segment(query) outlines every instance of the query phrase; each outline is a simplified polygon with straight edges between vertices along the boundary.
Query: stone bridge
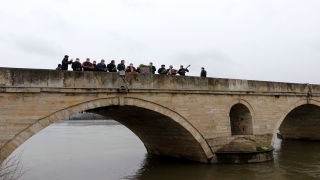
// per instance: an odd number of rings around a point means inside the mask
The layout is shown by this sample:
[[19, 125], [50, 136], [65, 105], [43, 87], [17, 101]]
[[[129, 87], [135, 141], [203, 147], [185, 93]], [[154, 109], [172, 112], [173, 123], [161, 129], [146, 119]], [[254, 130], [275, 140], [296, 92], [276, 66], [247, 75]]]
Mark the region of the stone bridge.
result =
[[218, 150], [231, 142], [238, 137], [249, 137], [272, 146], [279, 129], [284, 139], [301, 139], [320, 140], [320, 85], [315, 85], [230, 79], [171, 76], [146, 74], [128, 74], [121, 76], [117, 73], [93, 72], [80, 72], [8, 68], [0, 68], [0, 157], [3, 161], [18, 147], [32, 136], [51, 124], [71, 115], [85, 111], [94, 112], [114, 119], [126, 126], [137, 135], [144, 144], [148, 153], [175, 157], [208, 163], [217, 163], [216, 152]]

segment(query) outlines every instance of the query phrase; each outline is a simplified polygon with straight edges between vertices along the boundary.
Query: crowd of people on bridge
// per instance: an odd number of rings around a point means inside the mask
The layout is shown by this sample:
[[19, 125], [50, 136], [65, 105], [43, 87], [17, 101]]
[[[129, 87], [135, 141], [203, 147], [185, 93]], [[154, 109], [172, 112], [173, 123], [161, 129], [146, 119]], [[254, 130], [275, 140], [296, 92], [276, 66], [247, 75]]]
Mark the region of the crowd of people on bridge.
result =
[[[61, 64], [58, 64], [58, 66], [55, 70], [68, 70], [68, 67], [70, 64], [73, 71], [92, 71], [113, 72], [124, 71], [127, 73], [151, 73], [155, 74], [156, 72], [156, 68], [151, 61], [148, 65], [142, 65], [142, 64], [136, 68], [135, 68], [131, 62], [129, 66], [125, 66], [125, 60], [121, 60], [120, 65], [119, 63], [116, 67], [115, 60], [111, 60], [111, 62], [110, 63], [106, 65], [105, 60], [103, 59], [98, 63], [94, 60], [91, 64], [90, 58], [87, 58], [86, 61], [85, 61], [81, 63], [79, 58], [76, 58], [76, 61], [73, 62], [73, 59], [69, 60], [69, 56], [65, 55], [63, 59]], [[189, 72], [188, 68], [190, 65], [189, 66], [185, 68], [181, 65], [179, 70], [173, 69], [172, 65], [169, 66], [169, 69], [166, 69], [165, 65], [161, 65], [161, 68], [158, 69], [158, 74], [167, 75], [175, 75], [179, 74], [181, 76], [185, 76], [187, 71], [188, 72]], [[201, 69], [200, 77], [206, 77], [206, 72], [203, 66]], [[147, 71], [143, 71], [145, 70], [140, 68], [143, 67], [147, 67]]]

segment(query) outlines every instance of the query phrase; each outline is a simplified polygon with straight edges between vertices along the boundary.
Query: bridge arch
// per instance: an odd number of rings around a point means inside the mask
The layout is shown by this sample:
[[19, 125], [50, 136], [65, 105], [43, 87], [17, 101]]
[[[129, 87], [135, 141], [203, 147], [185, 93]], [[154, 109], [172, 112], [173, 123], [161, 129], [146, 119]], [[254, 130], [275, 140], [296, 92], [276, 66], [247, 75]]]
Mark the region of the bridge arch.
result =
[[229, 114], [231, 129], [231, 134], [234, 135], [251, 135], [253, 134], [252, 117], [250, 110], [245, 105], [241, 103], [236, 103], [238, 104], [234, 104], [231, 108]]
[[237, 99], [236, 99], [229, 103], [229, 107], [230, 111], [231, 109], [234, 105], [239, 104], [239, 103], [244, 105], [245, 106], [247, 107], [250, 112], [251, 116], [255, 116], [255, 112], [253, 108], [249, 102], [244, 99], [239, 98]]
[[[273, 133], [273, 138], [271, 144], [272, 145], [273, 144], [276, 137], [276, 134], [281, 128], [283, 132], [286, 131], [287, 136], [284, 138], [293, 139], [318, 139], [312, 135], [309, 137], [305, 137], [305, 135], [297, 129], [292, 129], [296, 127], [293, 126], [301, 126], [300, 122], [304, 123], [310, 126], [310, 118], [314, 118], [319, 119], [319, 126], [320, 124], [320, 102], [312, 99], [305, 99], [298, 101], [288, 107], [281, 116], [279, 120], [278, 120]], [[288, 131], [287, 130], [291, 131], [294, 130], [294, 134], [298, 135], [296, 136], [288, 135]], [[296, 124], [292, 124], [294, 120], [296, 120]], [[319, 135], [318, 140], [320, 140], [320, 136]], [[317, 126], [312, 126], [312, 127], [316, 127]], [[299, 119], [301, 120], [299, 121], [297, 121]], [[309, 116], [309, 119], [305, 119], [308, 118]], [[303, 119], [303, 122], [301, 121]], [[312, 131], [312, 129], [309, 130]], [[302, 129], [301, 127], [300, 130]]]
[[[186, 119], [184, 117], [170, 109], [155, 103], [138, 98], [128, 97], [112, 97], [110, 98], [98, 99], [71, 106], [67, 108], [57, 111], [54, 113], [37, 121], [33, 124], [26, 128], [16, 135], [1, 148], [1, 161], [5, 160], [13, 151], [31, 137], [48, 126], [64, 118], [83, 111], [92, 110], [98, 110], [97, 113], [104, 115], [110, 115], [115, 117], [119, 117], [120, 121], [119, 122], [123, 124], [133, 131], [143, 142], [146, 148], [149, 153], [176, 157], [203, 162], [209, 163], [214, 156], [213, 152], [203, 137], [195, 127]], [[141, 119], [144, 117], [150, 117], [155, 115], [161, 119], [149, 121], [145, 120], [144, 121], [149, 123], [150, 127], [147, 127], [151, 130], [139, 133], [139, 126], [143, 126], [143, 122], [136, 126], [134, 126], [128, 121], [114, 111], [110, 113], [106, 111], [109, 107], [118, 107], [120, 109], [143, 112], [147, 115], [134, 114], [133, 120]], [[160, 146], [154, 147], [154, 143], [150, 143], [150, 138], [147, 137], [159, 138], [155, 140], [162, 140]], [[162, 137], [156, 137], [155, 134], [151, 134], [150, 132], [159, 132], [157, 135]], [[164, 130], [160, 132], [159, 130]]]

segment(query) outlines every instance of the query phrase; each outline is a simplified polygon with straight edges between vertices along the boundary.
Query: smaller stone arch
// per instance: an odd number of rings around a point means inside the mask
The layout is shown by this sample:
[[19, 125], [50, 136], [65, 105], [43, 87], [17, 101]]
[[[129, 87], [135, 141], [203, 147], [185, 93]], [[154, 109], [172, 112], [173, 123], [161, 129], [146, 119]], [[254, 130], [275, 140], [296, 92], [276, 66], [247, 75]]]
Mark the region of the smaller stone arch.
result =
[[252, 117], [255, 116], [255, 112], [253, 108], [249, 102], [243, 99], [237, 99], [233, 100], [230, 104], [229, 102], [229, 109], [230, 109], [235, 105], [239, 103], [245, 105], [249, 110]]
[[253, 134], [252, 117], [251, 113], [248, 107], [243, 104], [239, 103], [235, 104], [231, 107], [229, 115], [230, 118], [231, 132], [232, 135], [251, 135]]

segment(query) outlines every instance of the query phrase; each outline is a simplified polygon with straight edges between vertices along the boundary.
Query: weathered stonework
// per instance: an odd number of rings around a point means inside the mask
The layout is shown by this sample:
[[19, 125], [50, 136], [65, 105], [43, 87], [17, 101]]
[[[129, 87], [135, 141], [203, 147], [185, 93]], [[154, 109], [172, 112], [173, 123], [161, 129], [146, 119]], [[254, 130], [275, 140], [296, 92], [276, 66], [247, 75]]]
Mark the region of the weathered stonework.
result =
[[[150, 74], [127, 74], [123, 78], [117, 73], [83, 72], [26, 69], [0, 68], [0, 156], [2, 161], [9, 156], [13, 151], [29, 138], [49, 125], [61, 119], [82, 111], [91, 111], [111, 117], [128, 127], [141, 139], [149, 153], [176, 157], [209, 163], [217, 162], [215, 152], [241, 135], [272, 145], [278, 129], [284, 120], [283, 129], [284, 137], [315, 139], [320, 139], [319, 129], [312, 129], [313, 133], [304, 133], [308, 127], [320, 125], [320, 116], [315, 112], [319, 112], [320, 99], [319, 95], [320, 85], [314, 85], [258, 81], [212, 78], [154, 75]], [[232, 124], [229, 120], [233, 117], [252, 119], [244, 124], [237, 124], [245, 133], [232, 133]], [[295, 120], [293, 124], [285, 121], [308, 116], [305, 120], [305, 129], [297, 128], [302, 125], [300, 120]], [[314, 105], [308, 112], [294, 109], [306, 104]], [[243, 107], [237, 110], [230, 114], [231, 109], [238, 106]], [[122, 85], [126, 90], [118, 90]], [[286, 116], [292, 111], [294, 115]], [[294, 127], [296, 132], [291, 131]]]

